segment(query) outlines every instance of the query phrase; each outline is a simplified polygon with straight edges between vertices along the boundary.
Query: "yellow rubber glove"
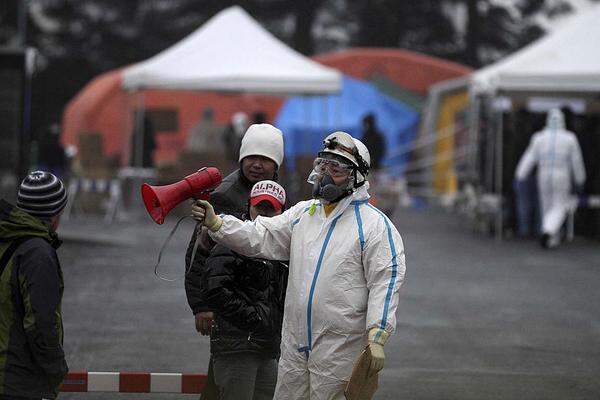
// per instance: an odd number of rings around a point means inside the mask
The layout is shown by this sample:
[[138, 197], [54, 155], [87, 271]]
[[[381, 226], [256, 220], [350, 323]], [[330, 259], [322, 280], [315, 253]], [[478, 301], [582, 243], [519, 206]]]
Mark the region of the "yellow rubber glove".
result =
[[377, 373], [383, 369], [385, 359], [384, 346], [387, 341], [389, 337], [389, 333], [383, 329], [377, 328], [371, 328], [368, 333], [368, 339], [371, 356], [371, 361], [369, 371], [369, 376]]
[[198, 200], [193, 204], [192, 209], [192, 217], [200, 223], [207, 227], [211, 231], [215, 232], [219, 230], [222, 224], [222, 219], [214, 213], [214, 209], [211, 204], [207, 201], [203, 200]]

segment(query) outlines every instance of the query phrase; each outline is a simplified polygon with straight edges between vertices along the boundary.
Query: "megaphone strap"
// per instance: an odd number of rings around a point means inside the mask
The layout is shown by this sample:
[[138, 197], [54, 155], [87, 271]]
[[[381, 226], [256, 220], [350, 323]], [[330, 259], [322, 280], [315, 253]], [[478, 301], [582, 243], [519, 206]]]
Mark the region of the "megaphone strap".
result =
[[[160, 263], [162, 258], [163, 252], [174, 235], [177, 229], [182, 221], [187, 218], [193, 218], [190, 216], [182, 216], [177, 222], [164, 242], [159, 252], [156, 264], [155, 263], [154, 273], [159, 279], [170, 282], [174, 282], [178, 279], [170, 279], [160, 275], [159, 270]], [[189, 266], [185, 273], [186, 276], [191, 268], [199, 242], [198, 237], [196, 238], [192, 255], [192, 261]]]
[[199, 227], [196, 234], [194, 241], [193, 251], [192, 252], [189, 265], [187, 268], [185, 272], [185, 276], [187, 276], [191, 269], [193, 265], [195, 258], [200, 242], [200, 236], [202, 231], [202, 227]]

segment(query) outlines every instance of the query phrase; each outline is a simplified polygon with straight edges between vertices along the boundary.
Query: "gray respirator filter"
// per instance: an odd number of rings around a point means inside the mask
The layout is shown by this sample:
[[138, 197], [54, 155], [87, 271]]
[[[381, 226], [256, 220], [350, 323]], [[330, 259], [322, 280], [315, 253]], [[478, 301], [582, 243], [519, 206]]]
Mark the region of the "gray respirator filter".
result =
[[325, 175], [321, 180], [317, 180], [313, 185], [313, 198], [321, 198], [328, 202], [335, 202], [342, 198], [347, 194], [347, 190], [335, 184], [331, 176]]

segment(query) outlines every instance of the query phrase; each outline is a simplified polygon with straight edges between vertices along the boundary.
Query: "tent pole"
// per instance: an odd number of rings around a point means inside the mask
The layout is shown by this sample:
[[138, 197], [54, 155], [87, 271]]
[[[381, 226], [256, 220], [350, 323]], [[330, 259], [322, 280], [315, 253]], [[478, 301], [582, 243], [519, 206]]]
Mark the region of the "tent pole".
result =
[[496, 111], [497, 124], [495, 124], [496, 134], [496, 169], [495, 177], [498, 199], [498, 211], [496, 217], [496, 238], [498, 241], [502, 241], [503, 218], [503, 146], [503, 115], [502, 108]]
[[486, 102], [484, 111], [486, 120], [485, 135], [486, 140], [485, 145], [485, 172], [484, 190], [490, 193], [494, 191], [494, 158], [494, 152], [495, 132], [493, 129], [493, 120], [494, 116], [492, 112], [490, 99], [486, 98]]
[[134, 142], [135, 138], [135, 115], [131, 112], [135, 110], [136, 94], [135, 92], [128, 91], [126, 98], [126, 114], [124, 119], [123, 134], [125, 138], [124, 148], [125, 154], [123, 154], [124, 165], [128, 167], [134, 166], [134, 157], [133, 153], [135, 146]]
[[144, 116], [145, 112], [144, 99], [144, 92], [140, 90], [137, 93], [137, 97], [138, 103], [136, 109], [136, 115], [135, 138], [136, 136], [135, 145], [135, 166], [143, 169], [143, 152], [144, 140], [143, 136], [144, 132]]
[[477, 163], [479, 147], [478, 145], [479, 135], [479, 126], [480, 100], [479, 96], [474, 95], [474, 96], [470, 105], [469, 121], [468, 144], [470, 151], [468, 157], [468, 175], [474, 178], [477, 176]]

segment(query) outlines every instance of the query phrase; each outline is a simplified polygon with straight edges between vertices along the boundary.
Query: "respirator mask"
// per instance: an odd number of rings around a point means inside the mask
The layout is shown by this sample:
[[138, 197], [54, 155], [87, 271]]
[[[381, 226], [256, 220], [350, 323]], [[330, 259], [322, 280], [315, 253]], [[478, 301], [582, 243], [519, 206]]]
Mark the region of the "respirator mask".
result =
[[[338, 160], [329, 158], [317, 157], [313, 164], [313, 169], [307, 181], [313, 185], [313, 197], [321, 199], [328, 203], [334, 203], [338, 201], [352, 193], [352, 176], [353, 167]], [[345, 178], [342, 183], [336, 184], [334, 178], [338, 179]]]

